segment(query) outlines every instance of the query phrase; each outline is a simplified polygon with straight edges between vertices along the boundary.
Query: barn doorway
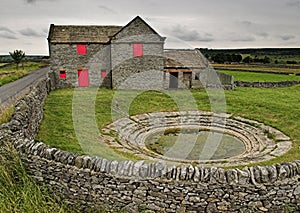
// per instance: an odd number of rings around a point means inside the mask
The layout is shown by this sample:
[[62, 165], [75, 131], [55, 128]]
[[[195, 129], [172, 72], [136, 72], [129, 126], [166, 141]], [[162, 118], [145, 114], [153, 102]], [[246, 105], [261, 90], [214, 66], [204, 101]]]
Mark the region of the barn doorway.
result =
[[89, 77], [88, 70], [78, 70], [78, 86], [81, 87], [88, 87], [89, 85]]
[[192, 72], [190, 71], [186, 72], [183, 72], [183, 81], [187, 87], [187, 88], [191, 88], [192, 86]]
[[170, 72], [170, 75], [169, 88], [178, 88], [178, 74], [180, 73], [176, 72]]

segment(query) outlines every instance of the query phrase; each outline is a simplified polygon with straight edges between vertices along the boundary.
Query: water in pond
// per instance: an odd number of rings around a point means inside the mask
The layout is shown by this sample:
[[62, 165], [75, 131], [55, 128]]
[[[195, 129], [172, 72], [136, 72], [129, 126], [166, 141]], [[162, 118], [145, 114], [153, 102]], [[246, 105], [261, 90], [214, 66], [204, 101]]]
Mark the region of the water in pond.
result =
[[243, 142], [237, 138], [228, 134], [221, 134], [221, 133], [202, 130], [187, 129], [185, 130], [173, 129], [169, 129], [163, 132], [158, 132], [151, 135], [146, 138], [145, 143], [147, 148], [161, 155], [178, 159], [197, 160], [207, 160], [224, 159], [242, 154], [245, 150], [245, 146]]

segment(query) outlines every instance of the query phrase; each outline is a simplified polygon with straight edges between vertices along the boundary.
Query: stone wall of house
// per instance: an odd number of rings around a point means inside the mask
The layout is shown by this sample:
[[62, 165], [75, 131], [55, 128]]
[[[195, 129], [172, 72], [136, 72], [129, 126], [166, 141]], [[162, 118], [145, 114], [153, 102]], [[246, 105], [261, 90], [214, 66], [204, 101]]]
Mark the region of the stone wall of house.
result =
[[300, 81], [290, 81], [272, 82], [249, 82], [239, 81], [235, 81], [235, 86], [240, 87], [250, 87], [265, 88], [282, 87], [284, 87], [296, 85], [300, 84]]
[[128, 80], [126, 87], [129, 89], [143, 89], [156, 88], [160, 89], [163, 88], [163, 73], [164, 69], [163, 58], [163, 43], [150, 43], [145, 41], [139, 40], [143, 42], [143, 56], [139, 57], [133, 57], [133, 46], [134, 42], [123, 42], [117, 43], [115, 42], [111, 44], [112, 70], [112, 82], [113, 88], [119, 88], [122, 84], [124, 87], [124, 81]]
[[[90, 44], [86, 44], [87, 54], [83, 55], [77, 54], [77, 44], [50, 44], [51, 65], [52, 77], [55, 88], [75, 87], [78, 86], [78, 70], [83, 69], [87, 69], [89, 73], [89, 82], [91, 86], [99, 87], [105, 79], [101, 77], [101, 71], [106, 71], [108, 74], [110, 71], [110, 49], [109, 45], [97, 44], [92, 43]], [[60, 79], [59, 74], [60, 70], [66, 70], [66, 79]]]
[[[163, 53], [163, 42], [153, 43], [144, 41], [143, 46], [143, 52], [144, 56], [140, 57], [133, 57], [133, 43], [114, 43], [110, 45], [94, 44], [87, 44], [87, 55], [78, 55], [77, 53], [76, 44], [51, 44], [51, 73], [53, 81], [52, 85], [56, 85], [53, 89], [59, 88], [74, 87], [78, 87], [78, 70], [83, 69], [87, 69], [89, 73], [89, 82], [90, 86], [96, 87], [100, 86], [110, 88], [112, 83], [114, 88], [118, 88], [119, 85], [127, 79], [130, 79], [134, 74], [139, 74], [139, 80], [137, 84], [132, 84], [130, 89], [138, 88], [145, 89], [150, 87], [145, 85], [145, 82], [151, 85], [156, 84], [160, 84], [156, 88], [162, 88], [161, 84], [163, 84], [163, 68], [164, 68], [162, 55]], [[66, 79], [60, 79], [59, 74], [60, 70], [66, 70]], [[157, 76], [148, 72], [152, 70], [162, 72]], [[101, 76], [101, 71], [105, 71], [107, 74], [106, 79]], [[138, 73], [147, 72], [146, 76], [140, 74]], [[111, 62], [110, 57], [112, 57], [112, 65]], [[113, 80], [111, 83], [111, 77]]]
[[112, 76], [113, 74], [112, 83], [114, 89], [137, 89], [141, 90], [146, 89], [144, 90], [155, 89], [162, 89], [165, 81], [163, 75], [164, 75], [163, 68], [163, 62], [162, 57], [153, 55], [145, 55], [141, 57], [134, 57], [124, 61], [120, 64], [113, 67]]
[[[118, 43], [114, 42], [111, 45], [112, 69], [113, 68], [114, 69], [130, 59], [136, 58], [138, 57], [134, 57], [133, 52], [133, 46], [135, 42], [133, 41], [132, 41], [127, 43], [123, 42]], [[163, 43], [148, 43], [147, 41], [143, 41], [143, 56], [161, 57], [160, 60], [163, 60]], [[147, 64], [146, 65], [144, 61], [144, 64], [133, 64], [133, 66], [137, 66], [144, 67], [147, 69], [145, 70], [149, 70], [148, 67], [145, 67]], [[160, 64], [163, 66], [162, 62], [158, 64]]]
[[54, 188], [54, 192], [61, 196], [71, 204], [83, 210], [89, 207], [97, 209], [97, 206], [104, 206], [112, 212], [116, 211], [116, 208], [136, 212], [143, 209], [166, 212], [282, 212], [287, 211], [294, 212], [300, 209], [300, 160], [288, 163], [278, 164], [271, 166], [258, 166], [241, 169], [225, 169], [213, 167], [208, 168], [189, 165], [175, 166], [167, 166], [160, 162], [153, 163], [125, 161], [121, 162], [111, 161], [101, 158], [74, 154], [47, 146], [41, 142], [33, 141], [42, 119], [44, 102], [49, 90], [50, 79], [44, 79], [31, 88], [31, 92], [18, 102], [12, 119], [9, 123], [0, 125], [0, 141], [14, 143], [19, 152], [28, 172], [37, 182], [45, 184]]
[[[162, 89], [164, 84], [163, 79], [164, 63], [163, 59], [164, 39], [157, 34], [145, 23], [140, 18], [135, 19], [128, 25], [121, 30], [111, 42], [112, 75], [112, 83], [114, 88], [143, 89]], [[134, 54], [134, 44], [142, 44], [143, 56], [135, 57]], [[126, 87], [123, 86], [126, 84]]]

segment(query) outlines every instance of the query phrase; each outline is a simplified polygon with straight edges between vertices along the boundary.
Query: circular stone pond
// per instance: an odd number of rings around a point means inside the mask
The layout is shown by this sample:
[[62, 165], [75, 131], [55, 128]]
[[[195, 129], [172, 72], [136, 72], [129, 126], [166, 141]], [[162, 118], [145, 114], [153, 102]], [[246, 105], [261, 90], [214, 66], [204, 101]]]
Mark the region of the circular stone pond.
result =
[[[210, 131], [206, 130], [190, 129], [167, 129], [166, 131], [153, 133], [153, 134], [148, 136], [145, 141], [145, 144], [148, 149], [160, 155], [164, 155], [178, 159], [186, 160], [206, 160], [204, 150], [205, 143], [209, 143], [209, 136], [216, 140], [219, 140], [219, 144], [216, 146], [216, 150], [212, 150], [211, 153], [210, 159], [214, 160], [217, 159], [224, 159], [239, 155], [246, 151], [245, 145], [241, 140], [236, 137], [218, 132]], [[193, 145], [192, 149], [187, 151], [184, 155], [182, 151], [186, 148], [186, 143], [190, 143]], [[173, 148], [176, 146], [176, 149]]]
[[162, 112], [142, 114], [119, 119], [102, 129], [101, 134], [102, 140], [104, 141], [115, 150], [136, 156], [142, 159], [155, 161], [160, 160], [172, 163], [186, 163], [207, 164], [217, 166], [224, 166], [243, 165], [270, 160], [286, 153], [293, 147], [289, 137], [276, 129], [259, 122], [224, 113], [218, 114], [212, 112], [198, 111], [186, 111], [184, 112]]

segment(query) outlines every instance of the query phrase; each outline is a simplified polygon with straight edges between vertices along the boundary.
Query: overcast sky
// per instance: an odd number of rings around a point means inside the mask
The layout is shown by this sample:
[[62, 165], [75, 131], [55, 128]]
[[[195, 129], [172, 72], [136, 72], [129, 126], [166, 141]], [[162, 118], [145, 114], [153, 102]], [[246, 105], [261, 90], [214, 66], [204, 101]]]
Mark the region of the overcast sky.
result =
[[0, 7], [0, 54], [5, 54], [18, 48], [29, 54], [37, 54], [48, 55], [47, 37], [50, 24], [65, 25], [119, 25], [124, 26], [136, 16], [140, 16], [161, 35], [167, 37], [166, 48], [237, 48], [282, 47], [300, 47], [300, 0], [1, 0]]

